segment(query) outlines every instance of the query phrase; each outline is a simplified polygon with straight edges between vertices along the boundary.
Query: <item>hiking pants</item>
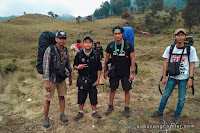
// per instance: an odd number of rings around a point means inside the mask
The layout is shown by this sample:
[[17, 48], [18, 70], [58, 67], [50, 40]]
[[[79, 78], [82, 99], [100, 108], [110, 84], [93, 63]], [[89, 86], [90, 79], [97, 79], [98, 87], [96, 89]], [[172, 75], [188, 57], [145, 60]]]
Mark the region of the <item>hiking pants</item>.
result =
[[176, 110], [174, 113], [175, 116], [180, 116], [182, 110], [184, 106], [185, 101], [185, 97], [187, 88], [186, 87], [188, 79], [182, 80], [177, 80], [172, 78], [168, 78], [167, 85], [166, 83], [165, 91], [162, 96], [159, 108], [158, 107], [158, 112], [161, 114], [163, 114], [165, 107], [167, 103], [169, 97], [173, 91], [175, 87], [176, 84], [178, 84], [178, 102]]

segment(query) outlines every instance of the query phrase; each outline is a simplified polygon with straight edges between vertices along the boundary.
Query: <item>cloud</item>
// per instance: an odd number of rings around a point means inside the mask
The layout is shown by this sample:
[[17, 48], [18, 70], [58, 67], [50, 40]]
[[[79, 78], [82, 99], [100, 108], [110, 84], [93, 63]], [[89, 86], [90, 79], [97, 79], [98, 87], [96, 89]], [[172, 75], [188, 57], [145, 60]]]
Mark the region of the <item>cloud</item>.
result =
[[57, 14], [59, 15], [66, 14], [71, 14], [75, 16], [84, 16], [92, 14], [96, 8], [98, 8], [103, 1], [107, 1], [105, 0], [1, 0], [0, 9], [0, 16], [20, 15], [23, 15], [24, 11], [27, 13], [35, 13], [46, 14], [46, 16], [49, 11], [52, 11]]

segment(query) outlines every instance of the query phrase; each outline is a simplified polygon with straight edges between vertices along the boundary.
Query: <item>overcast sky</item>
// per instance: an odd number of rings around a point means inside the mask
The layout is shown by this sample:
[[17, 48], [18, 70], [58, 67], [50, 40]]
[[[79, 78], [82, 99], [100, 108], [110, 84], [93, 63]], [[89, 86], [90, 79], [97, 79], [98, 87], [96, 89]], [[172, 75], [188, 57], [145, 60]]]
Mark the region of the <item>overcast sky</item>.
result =
[[25, 11], [28, 14], [32, 14], [36, 13], [48, 15], [47, 14], [50, 10], [59, 15], [68, 14], [70, 14], [76, 17], [80, 15], [81, 16], [85, 16], [93, 14], [96, 8], [100, 7], [101, 3], [107, 1], [111, 1], [109, 0], [0, 0], [0, 16], [22, 15], [23, 15]]

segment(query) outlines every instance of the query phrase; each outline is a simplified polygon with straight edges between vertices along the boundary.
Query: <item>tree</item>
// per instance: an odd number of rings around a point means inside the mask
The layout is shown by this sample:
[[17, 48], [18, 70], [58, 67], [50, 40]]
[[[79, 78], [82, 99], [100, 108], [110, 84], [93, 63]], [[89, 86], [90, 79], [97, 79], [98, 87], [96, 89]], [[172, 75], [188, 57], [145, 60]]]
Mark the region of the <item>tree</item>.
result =
[[144, 5], [146, 5], [146, 4], [148, 0], [135, 0], [134, 5], [135, 3], [138, 7], [139, 8]]
[[60, 16], [57, 14], [54, 15], [55, 19], [56, 18]]
[[176, 19], [177, 14], [178, 16], [178, 11], [177, 11], [175, 6], [173, 6], [170, 11], [170, 17], [171, 15], [170, 21], [173, 22], [174, 18]]
[[49, 11], [48, 14], [49, 15], [54, 18], [54, 13], [51, 11]]
[[189, 29], [189, 33], [191, 33], [191, 30], [193, 26], [198, 26], [200, 22], [200, 8], [199, 10], [200, 5], [200, 1], [198, 0], [187, 0], [186, 7], [183, 11], [182, 16], [183, 20], [184, 18], [185, 23], [184, 23], [186, 27], [190, 28]]
[[123, 12], [125, 13], [122, 13], [121, 17], [122, 15], [122, 19], [127, 19], [125, 20], [129, 19], [130, 15], [128, 12]]
[[164, 7], [164, 0], [151, 0], [151, 5], [150, 9], [152, 10], [151, 16], [153, 17], [153, 23], [154, 21], [155, 16], [157, 13], [157, 11], [161, 11]]
[[98, 18], [97, 19], [101, 18], [106, 17], [109, 15], [110, 7], [110, 5], [108, 1], [105, 2], [100, 5], [100, 8], [96, 9], [94, 13], [94, 17]]
[[131, 3], [130, 0], [110, 0], [110, 9], [113, 15], [117, 15], [117, 16], [121, 15], [124, 9], [124, 7], [130, 7]]
[[134, 10], [134, 7], [132, 6], [131, 5], [130, 10], [133, 14]]

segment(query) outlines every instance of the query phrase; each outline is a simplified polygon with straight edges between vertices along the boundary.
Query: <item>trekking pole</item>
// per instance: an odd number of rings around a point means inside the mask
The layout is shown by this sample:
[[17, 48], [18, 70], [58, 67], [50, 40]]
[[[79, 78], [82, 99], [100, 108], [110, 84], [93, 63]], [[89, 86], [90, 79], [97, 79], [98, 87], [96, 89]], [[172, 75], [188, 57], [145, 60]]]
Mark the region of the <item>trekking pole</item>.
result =
[[160, 83], [161, 82], [162, 82], [163, 77], [162, 75], [158, 85], [159, 91], [162, 96], [163, 94], [161, 90]]

